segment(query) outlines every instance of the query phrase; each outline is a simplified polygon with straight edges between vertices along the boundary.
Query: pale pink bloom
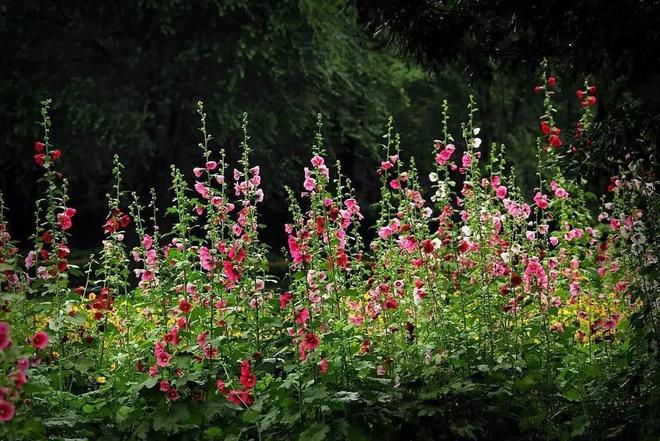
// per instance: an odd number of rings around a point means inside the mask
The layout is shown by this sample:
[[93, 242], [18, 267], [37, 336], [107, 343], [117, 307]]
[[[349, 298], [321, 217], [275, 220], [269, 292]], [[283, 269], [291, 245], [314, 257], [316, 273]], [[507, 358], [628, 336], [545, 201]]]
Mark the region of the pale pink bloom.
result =
[[559, 243], [559, 239], [557, 237], [553, 236], [549, 238], [550, 245], [551, 244], [554, 248]]
[[496, 197], [500, 199], [504, 199], [507, 195], [508, 189], [507, 191], [507, 187], [503, 186], [498, 186], [496, 189]]
[[204, 170], [204, 169], [199, 167], [195, 167], [194, 169], [193, 167], [193, 172], [195, 177], [199, 178], [201, 177]]
[[36, 257], [36, 252], [34, 251], [30, 251], [26, 257], [25, 260], [25, 264], [26, 268], [31, 268], [34, 264]]
[[321, 167], [319, 166], [324, 165], [324, 158], [320, 157], [322, 156], [315, 155], [311, 160], [311, 164], [316, 168]]
[[202, 183], [198, 182], [196, 182], [194, 186], [195, 190], [205, 199], [209, 199], [210, 195], [209, 194], [209, 188], [207, 187]]
[[309, 177], [304, 180], [303, 186], [306, 190], [311, 192], [312, 191], [315, 189], [316, 185], [316, 180], [310, 177]]

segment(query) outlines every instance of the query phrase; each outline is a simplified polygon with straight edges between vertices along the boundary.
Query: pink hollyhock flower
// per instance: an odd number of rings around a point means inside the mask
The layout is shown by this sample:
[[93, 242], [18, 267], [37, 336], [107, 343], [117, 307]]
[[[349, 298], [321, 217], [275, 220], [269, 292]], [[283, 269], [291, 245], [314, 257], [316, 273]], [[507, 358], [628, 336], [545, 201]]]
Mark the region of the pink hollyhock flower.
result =
[[392, 179], [390, 182], [390, 187], [395, 190], [397, 190], [401, 189], [401, 187], [400, 182], [396, 179]]
[[321, 157], [321, 156], [315, 155], [311, 160], [311, 164], [315, 167], [317, 168], [324, 164], [324, 158]]
[[211, 271], [215, 269], [216, 266], [215, 261], [208, 248], [203, 245], [200, 249], [200, 262], [203, 269], [207, 271]]
[[307, 308], [303, 308], [295, 313], [295, 322], [300, 325], [304, 325], [309, 319], [309, 311]]
[[36, 252], [34, 251], [30, 251], [26, 257], [25, 260], [25, 265], [27, 269], [31, 268], [34, 264], [36, 257]]
[[8, 322], [0, 322], [0, 350], [4, 350], [10, 347], [12, 343], [10, 336], [10, 328]]
[[153, 239], [150, 235], [146, 234], [145, 234], [142, 241], [143, 247], [147, 250], [151, 249], [153, 245]]
[[328, 358], [324, 357], [320, 360], [319, 365], [320, 373], [324, 375], [327, 374], [328, 368], [328, 364], [327, 359]]
[[507, 187], [503, 186], [498, 186], [496, 189], [496, 197], [500, 199], [504, 199], [507, 195], [508, 189], [507, 191]]
[[289, 291], [282, 293], [279, 297], [279, 301], [280, 309], [285, 309], [289, 302], [293, 299], [293, 295]]
[[312, 191], [315, 189], [316, 185], [316, 180], [313, 178], [309, 177], [304, 180], [303, 186], [306, 190], [311, 192]]
[[169, 366], [171, 355], [165, 351], [163, 350], [156, 355], [157, 365], [162, 368]]
[[400, 238], [398, 241], [399, 247], [409, 253], [413, 253], [417, 248], [417, 241], [414, 237], [410, 236], [405, 236], [407, 237]]
[[72, 226], [72, 222], [70, 217], [65, 214], [67, 213], [58, 213], [57, 218], [58, 222], [62, 229], [63, 230], [67, 230], [71, 228]]
[[202, 183], [200, 182], [196, 182], [194, 186], [195, 190], [205, 199], [209, 199], [210, 195], [209, 194], [209, 188]]
[[550, 245], [551, 244], [554, 248], [559, 243], [559, 239], [557, 237], [553, 236], [549, 238]]
[[48, 334], [42, 331], [38, 332], [32, 336], [31, 340], [32, 344], [35, 349], [40, 350], [46, 348], [49, 342], [49, 338]]
[[462, 164], [464, 168], [470, 167], [472, 161], [470, 156], [466, 153], [462, 156]]
[[533, 198], [538, 208], [543, 209], [549, 208], [547, 196], [542, 194], [541, 192], [537, 192]]
[[0, 421], [7, 422], [12, 420], [15, 414], [15, 407], [13, 403], [9, 401], [0, 400]]
[[168, 392], [170, 388], [170, 384], [169, 381], [165, 380], [161, 380], [159, 384], [159, 388], [161, 392]]
[[192, 169], [195, 177], [199, 178], [201, 177], [204, 170], [205, 169], [200, 167], [196, 167]]
[[211, 171], [216, 169], [218, 164], [217, 163], [216, 161], [207, 161], [205, 165], [207, 170]]
[[569, 193], [564, 189], [562, 188], [553, 180], [551, 183], [551, 188], [558, 199], [565, 199], [569, 197]]

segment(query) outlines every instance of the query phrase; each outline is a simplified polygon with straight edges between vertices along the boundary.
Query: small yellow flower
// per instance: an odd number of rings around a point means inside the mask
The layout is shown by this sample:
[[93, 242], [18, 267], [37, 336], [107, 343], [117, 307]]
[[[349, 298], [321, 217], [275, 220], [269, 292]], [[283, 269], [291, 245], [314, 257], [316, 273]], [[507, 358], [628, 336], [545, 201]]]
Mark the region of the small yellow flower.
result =
[[94, 299], [95, 301], [96, 297], [95, 292], [94, 294], [93, 292], [89, 294], [89, 300], [93, 301]]
[[101, 384], [105, 384], [106, 382], [106, 378], [104, 376], [100, 376], [96, 378], [97, 383]]

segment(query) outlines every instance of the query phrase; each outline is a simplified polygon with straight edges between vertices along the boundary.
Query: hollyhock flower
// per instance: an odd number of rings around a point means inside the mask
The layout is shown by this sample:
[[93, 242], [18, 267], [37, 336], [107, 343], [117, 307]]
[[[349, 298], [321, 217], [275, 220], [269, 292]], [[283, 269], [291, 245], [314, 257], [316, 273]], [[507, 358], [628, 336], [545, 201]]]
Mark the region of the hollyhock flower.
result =
[[203, 269], [207, 271], [211, 271], [215, 269], [216, 266], [215, 261], [208, 248], [204, 246], [202, 246], [199, 253], [200, 257], [200, 262]]
[[216, 382], [216, 389], [219, 393], [224, 394], [228, 393], [227, 392], [226, 385], [224, 381], [220, 379], [217, 379]]
[[557, 134], [554, 134], [550, 136], [548, 140], [551, 146], [556, 147], [560, 147], [563, 143], [561, 139]]
[[289, 302], [293, 299], [293, 295], [288, 291], [281, 294], [280, 293], [279, 299], [279, 303], [280, 309], [285, 309]]
[[313, 178], [309, 177], [304, 180], [303, 186], [306, 190], [311, 192], [312, 191], [315, 189], [316, 185], [316, 180]]
[[205, 165], [207, 170], [211, 171], [216, 169], [218, 165], [216, 161], [207, 161]]
[[15, 407], [13, 403], [9, 401], [0, 400], [0, 421], [7, 422], [12, 420], [15, 414]]
[[205, 199], [209, 199], [210, 198], [209, 189], [207, 186], [200, 182], [196, 182], [194, 186], [195, 190]]
[[192, 304], [186, 300], [181, 300], [179, 303], [179, 310], [184, 313], [190, 313], [192, 309]]
[[295, 313], [295, 322], [300, 325], [304, 325], [309, 319], [309, 311], [307, 308], [303, 308]]
[[399, 180], [395, 179], [394, 179], [390, 181], [390, 187], [395, 190], [400, 190], [401, 188], [401, 186]]
[[170, 384], [169, 381], [165, 380], [161, 380], [159, 384], [159, 388], [161, 392], [168, 392], [170, 388]]
[[169, 366], [171, 355], [165, 351], [163, 350], [156, 355], [157, 365], [162, 368]]
[[559, 239], [557, 237], [553, 236], [549, 238], [549, 240], [550, 244], [554, 247], [556, 247], [559, 242]]
[[167, 392], [167, 397], [169, 401], [174, 401], [178, 400], [180, 396], [178, 391], [175, 387], [171, 387]]
[[51, 155], [54, 161], [60, 159], [61, 155], [61, 151], [57, 149], [52, 151], [51, 150]]
[[540, 128], [541, 132], [545, 135], [549, 135], [551, 132], [551, 127], [548, 123], [547, 121], [541, 121], [540, 124]]
[[67, 230], [71, 228], [72, 226], [72, 222], [70, 217], [65, 214], [67, 213], [60, 213], [57, 215], [57, 219], [59, 224], [62, 229], [63, 230]]
[[304, 337], [301, 343], [301, 348], [309, 352], [313, 351], [318, 347], [320, 342], [318, 336], [313, 333], [309, 333], [304, 335]]
[[464, 168], [466, 168], [470, 167], [472, 161], [470, 156], [466, 153], [462, 155], [462, 164]]
[[8, 322], [0, 322], [0, 350], [5, 350], [11, 346], [10, 329]]
[[40, 331], [38, 332], [32, 336], [31, 340], [32, 344], [35, 349], [40, 350], [45, 349], [49, 342], [49, 338], [48, 334], [42, 331]]
[[243, 405], [248, 406], [252, 405], [254, 403], [254, 399], [252, 395], [249, 390], [230, 390], [227, 396], [227, 400], [234, 404], [239, 406]]
[[498, 186], [496, 189], [496, 197], [500, 199], [504, 199], [506, 196], [508, 191], [506, 186]]
[[229, 261], [223, 261], [223, 271], [228, 281], [232, 283], [237, 282], [238, 282], [240, 278], [240, 274], [236, 269], [234, 265]]
[[553, 180], [551, 183], [551, 188], [558, 199], [565, 199], [569, 197], [569, 193], [564, 189], [562, 188]]
[[31, 268], [34, 264], [36, 258], [36, 254], [35, 251], [30, 251], [26, 257], [25, 260], [25, 265], [27, 269]]
[[34, 150], [38, 153], [39, 153], [43, 152], [45, 148], [45, 144], [39, 141], [35, 141], [34, 146]]
[[410, 236], [405, 236], [407, 237], [403, 237], [398, 240], [399, 247], [409, 253], [413, 253], [417, 248], [418, 243], [417, 242], [417, 241], [414, 237]]
[[542, 194], [541, 192], [537, 192], [533, 198], [538, 208], [543, 209], [549, 208], [547, 196]]
[[320, 360], [319, 365], [319, 369], [322, 375], [323, 373], [323, 375], [327, 374], [328, 368], [328, 364], [327, 359], [328, 358], [324, 357]]
[[253, 373], [248, 372], [243, 375], [241, 375], [240, 380], [241, 384], [246, 388], [248, 389], [253, 388], [256, 384], [256, 377]]
[[324, 165], [324, 158], [320, 157], [322, 156], [315, 155], [311, 160], [311, 164], [316, 168], [320, 167], [320, 166]]

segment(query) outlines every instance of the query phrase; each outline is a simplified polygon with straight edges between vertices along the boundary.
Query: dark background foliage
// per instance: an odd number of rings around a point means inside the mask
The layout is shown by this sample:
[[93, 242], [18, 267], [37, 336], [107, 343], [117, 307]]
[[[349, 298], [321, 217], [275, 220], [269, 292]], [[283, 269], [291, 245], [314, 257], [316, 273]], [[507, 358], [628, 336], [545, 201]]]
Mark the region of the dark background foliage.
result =
[[266, 195], [263, 213], [267, 242], [277, 251], [283, 242], [282, 223], [287, 217], [283, 185], [299, 188], [315, 129], [316, 113], [323, 113], [330, 160], [340, 160], [364, 207], [376, 199], [376, 150], [390, 113], [402, 138], [404, 156], [415, 154], [424, 173], [432, 140], [440, 135], [440, 107], [446, 97], [452, 107], [454, 135], [458, 136], [469, 93], [478, 95], [484, 142], [505, 142], [527, 193], [533, 189], [535, 135], [540, 104], [531, 91], [543, 56], [561, 77], [562, 126], [567, 128], [577, 109], [573, 93], [588, 73], [598, 82], [601, 90], [597, 130], [603, 151], [588, 156], [580, 172], [595, 178], [594, 190], [602, 191], [609, 170], [599, 158], [655, 148], [657, 125], [657, 2], [533, 1], [520, 8], [519, 2], [355, 1], [294, 0], [253, 2], [230, 0], [183, 2], [179, 0], [116, 2], [6, 0], [0, 6], [0, 189], [7, 199], [15, 237], [25, 239], [32, 229], [37, 170], [32, 161], [32, 143], [40, 136], [36, 123], [40, 100], [53, 98], [53, 141], [63, 150], [62, 169], [70, 181], [72, 204], [80, 210], [73, 231], [73, 245], [80, 248], [95, 248], [100, 241], [113, 154], [118, 152], [126, 166], [125, 187], [144, 195], [155, 186], [162, 204], [167, 203], [171, 163], [190, 173], [200, 162], [195, 101], [204, 100], [216, 145], [226, 148], [230, 161], [238, 156], [241, 112], [249, 112], [251, 141], [256, 151], [254, 161], [262, 165]]

